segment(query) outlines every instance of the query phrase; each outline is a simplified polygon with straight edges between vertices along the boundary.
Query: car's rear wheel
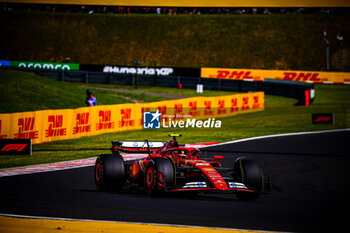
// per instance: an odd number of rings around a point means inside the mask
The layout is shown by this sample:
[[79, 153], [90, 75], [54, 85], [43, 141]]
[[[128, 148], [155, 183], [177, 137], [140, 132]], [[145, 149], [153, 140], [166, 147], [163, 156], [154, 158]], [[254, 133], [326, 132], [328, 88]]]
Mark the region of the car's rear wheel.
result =
[[174, 185], [175, 179], [175, 173], [173, 163], [168, 159], [159, 158], [155, 158], [151, 160], [150, 161], [146, 169], [145, 176], [144, 184], [145, 192], [149, 194], [153, 194], [159, 192], [164, 191], [168, 188]]
[[147, 194], [151, 194], [155, 192], [156, 188], [156, 172], [157, 172], [153, 163], [151, 162], [150, 162], [146, 170], [145, 177], [145, 191]]
[[260, 193], [264, 191], [264, 184], [265, 184], [263, 171], [262, 170], [256, 161], [248, 159], [242, 158], [241, 158], [236, 161], [234, 168], [235, 173], [235, 181], [242, 183], [250, 187], [255, 191], [253, 192], [249, 192], [245, 191], [239, 192], [236, 193], [237, 198], [240, 200], [248, 201], [256, 199], [260, 196]]
[[96, 160], [94, 172], [94, 177], [97, 190], [102, 191], [119, 191], [123, 188], [125, 181], [125, 166], [123, 158], [118, 154], [104, 154], [99, 156]]

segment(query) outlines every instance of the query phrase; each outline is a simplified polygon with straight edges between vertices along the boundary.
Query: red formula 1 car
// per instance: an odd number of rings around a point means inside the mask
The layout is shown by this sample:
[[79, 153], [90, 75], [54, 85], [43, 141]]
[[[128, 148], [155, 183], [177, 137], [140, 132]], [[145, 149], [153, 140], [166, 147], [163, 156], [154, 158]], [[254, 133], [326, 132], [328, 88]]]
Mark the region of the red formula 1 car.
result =
[[[149, 194], [153, 194], [159, 192], [226, 192], [234, 193], [241, 200], [252, 200], [258, 198], [261, 193], [266, 193], [271, 191], [271, 185], [269, 177], [265, 175], [256, 161], [240, 157], [236, 159], [233, 167], [229, 168], [224, 168], [219, 161], [223, 156], [215, 156], [209, 159], [201, 159], [200, 152], [197, 148], [183, 146], [178, 144], [176, 137], [181, 135], [169, 134], [174, 138], [168, 142], [150, 142], [147, 140], [143, 142], [121, 141], [112, 141], [113, 146], [112, 149], [113, 154], [104, 154], [97, 157], [94, 172], [96, 186], [98, 190], [133, 191], [133, 190], [144, 191]], [[121, 153], [130, 153], [122, 156]]]

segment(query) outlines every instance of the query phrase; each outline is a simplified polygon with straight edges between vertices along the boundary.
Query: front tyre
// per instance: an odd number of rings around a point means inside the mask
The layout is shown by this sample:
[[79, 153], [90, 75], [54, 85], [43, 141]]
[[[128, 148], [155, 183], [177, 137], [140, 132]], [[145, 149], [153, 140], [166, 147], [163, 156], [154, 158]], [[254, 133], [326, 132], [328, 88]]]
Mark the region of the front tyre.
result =
[[125, 166], [124, 161], [121, 155], [117, 154], [104, 154], [99, 156], [96, 160], [94, 172], [94, 178], [97, 190], [102, 191], [119, 191], [123, 188], [125, 181], [126, 174], [125, 173]]
[[234, 168], [235, 174], [235, 181], [240, 182], [252, 188], [255, 192], [237, 192], [236, 195], [239, 200], [248, 201], [252, 200], [257, 199], [264, 190], [264, 183], [265, 185], [264, 176], [262, 170], [256, 161], [243, 158], [241, 158], [236, 161]]

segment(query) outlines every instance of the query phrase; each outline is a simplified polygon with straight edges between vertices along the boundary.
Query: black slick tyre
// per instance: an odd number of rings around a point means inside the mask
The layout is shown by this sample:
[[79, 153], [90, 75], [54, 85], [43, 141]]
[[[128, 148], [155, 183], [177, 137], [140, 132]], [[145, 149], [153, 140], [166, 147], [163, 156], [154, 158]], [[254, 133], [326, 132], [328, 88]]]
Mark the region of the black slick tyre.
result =
[[160, 158], [153, 158], [148, 164], [147, 168], [146, 168], [144, 184], [145, 192], [148, 194], [154, 194], [158, 192], [166, 191], [166, 189], [174, 185], [175, 181], [175, 174], [173, 162], [168, 159]]
[[236, 195], [239, 200], [249, 201], [252, 200], [257, 199], [264, 190], [264, 175], [261, 168], [260, 167], [256, 161], [242, 158], [236, 162], [234, 169], [236, 177], [235, 178], [236, 181], [244, 184], [248, 186], [254, 190], [256, 192], [246, 192], [248, 191], [237, 192]]
[[125, 173], [125, 166], [123, 158], [118, 154], [104, 154], [99, 156], [96, 160], [94, 172], [94, 178], [97, 190], [102, 191], [119, 191], [123, 188], [125, 181], [126, 174]]

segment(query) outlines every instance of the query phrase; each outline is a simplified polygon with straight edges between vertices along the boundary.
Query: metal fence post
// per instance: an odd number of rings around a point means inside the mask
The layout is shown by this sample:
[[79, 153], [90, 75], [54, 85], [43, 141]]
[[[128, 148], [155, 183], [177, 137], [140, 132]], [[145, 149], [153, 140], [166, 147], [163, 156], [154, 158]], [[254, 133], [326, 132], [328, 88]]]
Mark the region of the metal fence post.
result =
[[326, 37], [327, 37], [327, 33], [328, 32], [324, 31], [324, 38], [323, 38], [326, 44], [326, 69], [328, 72], [330, 68], [329, 65], [329, 48], [330, 44]]
[[340, 33], [337, 35], [337, 39], [339, 42], [339, 60], [340, 70], [344, 71], [342, 70], [344, 70], [343, 65], [343, 37]]

